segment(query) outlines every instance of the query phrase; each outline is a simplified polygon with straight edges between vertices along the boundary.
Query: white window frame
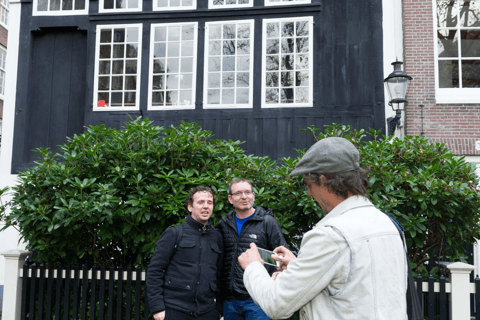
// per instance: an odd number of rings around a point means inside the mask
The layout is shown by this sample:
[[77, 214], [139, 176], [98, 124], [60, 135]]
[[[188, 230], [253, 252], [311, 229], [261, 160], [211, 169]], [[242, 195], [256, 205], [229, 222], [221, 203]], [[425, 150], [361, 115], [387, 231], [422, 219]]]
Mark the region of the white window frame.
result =
[[241, 0], [234, 0], [237, 2], [234, 4], [226, 4], [227, 0], [223, 0], [225, 4], [221, 5], [215, 4], [214, 3], [215, 0], [208, 0], [208, 9], [229, 9], [240, 8], [253, 7], [253, 4], [254, 0], [248, 0], [248, 3], [243, 4], [239, 4], [237, 3]]
[[[198, 54], [197, 50], [198, 44], [198, 22], [185, 22], [181, 23], [168, 23], [152, 24], [151, 27], [150, 45], [149, 66], [148, 103], [148, 110], [191, 110], [195, 109], [196, 93], [197, 66]], [[192, 76], [192, 86], [191, 90], [192, 92], [191, 103], [187, 105], [175, 105], [155, 106], [152, 104], [153, 88], [153, 70], [154, 62], [155, 40], [155, 27], [168, 27], [183, 26], [185, 25], [193, 25], [194, 27], [193, 51]], [[181, 64], [180, 62], [179, 72], [174, 74], [182, 75], [181, 69]], [[167, 38], [166, 45], [166, 52], [168, 52], [168, 46], [169, 42]], [[179, 49], [180, 51], [179, 56], [181, 56], [181, 45]], [[161, 90], [166, 93], [167, 90]], [[185, 75], [190, 73], [184, 72]], [[163, 98], [166, 99], [166, 94]], [[167, 58], [167, 53], [165, 58]], [[166, 79], [165, 84], [166, 86]]]
[[[153, 11], [173, 11], [192, 10], [196, 10], [197, 8], [197, 0], [190, 0], [192, 1], [192, 5], [190, 6], [170, 6], [170, 3], [174, 0], [165, 0], [169, 2], [169, 6], [165, 7], [162, 7], [158, 6], [158, 0], [152, 0], [153, 2], [152, 7], [153, 5]], [[185, 0], [176, 0], [182, 2]]]
[[[254, 19], [250, 19], [246, 20], [218, 21], [206, 22], [205, 27], [205, 43], [204, 66], [204, 85], [203, 108], [206, 109], [240, 109], [253, 108], [253, 74], [254, 52], [254, 28], [255, 26]], [[211, 25], [217, 25], [220, 24], [223, 26], [225, 24], [250, 24], [250, 51], [249, 55], [250, 63], [248, 73], [249, 71], [249, 103], [245, 104], [208, 104], [208, 94], [209, 56], [208, 52], [209, 50], [209, 38], [210, 36], [208, 30]], [[235, 69], [233, 72], [237, 73], [237, 54], [235, 54]], [[234, 90], [239, 88], [242, 89], [242, 87], [233, 87]], [[222, 96], [222, 92], [221, 90], [220, 101]], [[222, 72], [220, 69], [220, 76]], [[223, 53], [222, 55], [219, 57], [223, 57]]]
[[[454, 29], [458, 30], [457, 35], [460, 39], [460, 32], [461, 28], [459, 26], [447, 28], [448, 27], [438, 27], [437, 16], [437, 0], [432, 0], [433, 16], [433, 30], [434, 52], [435, 83], [435, 93], [436, 103], [454, 104], [475, 103], [480, 103], [480, 88], [439, 88], [439, 67], [438, 65], [440, 60], [456, 60], [460, 62], [462, 60], [461, 56], [461, 38], [458, 42], [458, 57], [454, 57], [445, 59], [439, 59], [438, 39], [437, 32], [440, 29], [444, 30], [447, 29]], [[461, 87], [462, 77], [461, 64], [459, 64], [459, 77], [460, 85]], [[476, 58], [470, 57], [464, 60], [480, 60], [480, 55]], [[464, 27], [470, 29], [478, 29], [478, 27]], [[458, 7], [458, 0], [455, 2]], [[459, 19], [457, 19], [457, 23], [459, 23]]]
[[9, 0], [1, 0], [0, 3], [0, 25], [1, 25], [7, 29], [8, 29], [9, 10]]
[[[313, 107], [313, 35], [314, 25], [313, 16], [307, 16], [303, 17], [299, 17], [276, 19], [263, 19], [262, 46], [262, 81], [261, 108], [286, 108], [309, 107]], [[308, 56], [309, 66], [308, 75], [309, 79], [308, 102], [304, 103], [265, 103], [266, 93], [266, 67], [267, 65], [266, 60], [267, 56], [266, 51], [266, 47], [267, 39], [266, 30], [267, 23], [276, 22], [282, 23], [283, 22], [296, 22], [299, 21], [308, 21], [309, 27], [308, 49], [309, 47]], [[279, 67], [281, 63], [281, 59], [279, 59]], [[279, 76], [279, 82], [282, 80]], [[298, 87], [294, 86], [294, 90]], [[280, 44], [280, 50], [281, 48], [281, 42]]]
[[0, 80], [0, 100], [4, 100], [5, 93], [6, 79], [6, 57], [7, 53], [6, 49], [2, 46], [0, 48], [0, 75], [1, 73]]
[[[85, 8], [80, 10], [76, 10], [74, 9], [75, 5], [75, 0], [73, 0], [72, 9], [73, 10], [62, 10], [62, 8], [59, 10], [50, 11], [50, 9], [46, 11], [39, 11], [38, 8], [38, 0], [33, 0], [33, 10], [32, 15], [35, 16], [55, 16], [76, 15], [87, 15], [89, 12], [89, 0], [85, 0]], [[51, 0], [48, 0], [48, 3], [50, 3]], [[65, 0], [61, 0], [61, 2], [63, 1]], [[49, 4], [48, 5], [49, 8]]]
[[307, 4], [311, 4], [311, 0], [265, 0], [264, 5], [267, 6], [287, 6], [292, 5]]
[[[143, 24], [139, 23], [140, 24], [125, 24], [103, 25], [97, 25], [96, 31], [95, 60], [94, 85], [93, 110], [96, 111], [128, 111], [139, 110], [140, 106], [141, 70], [142, 43], [143, 33]], [[136, 87], [135, 106], [129, 107], [121, 106], [123, 107], [98, 107], [98, 89], [99, 67], [100, 40], [101, 30], [106, 28], [110, 29], [121, 28], [131, 28], [136, 26], [138, 29], [138, 43], [136, 83]], [[109, 93], [112, 90], [110, 85]], [[125, 81], [123, 81], [123, 86], [125, 86]], [[123, 88], [122, 93], [126, 92]], [[112, 63], [109, 68], [112, 69]], [[121, 75], [125, 76], [125, 72]], [[128, 59], [124, 58], [125, 62]], [[113, 75], [110, 72], [110, 77]], [[109, 59], [112, 60], [113, 56]]]
[[[105, 9], [104, 6], [104, 1], [106, 0], [99, 0], [99, 7], [98, 9], [99, 13], [107, 13], [130, 12], [141, 12], [143, 7], [143, 0], [137, 0], [138, 2], [138, 7], [136, 8], [121, 8]], [[114, 4], [114, 6], [116, 2], [117, 1], [113, 0]], [[128, 3], [129, 0], [124, 0]], [[88, 1], [90, 0], [86, 0]]]

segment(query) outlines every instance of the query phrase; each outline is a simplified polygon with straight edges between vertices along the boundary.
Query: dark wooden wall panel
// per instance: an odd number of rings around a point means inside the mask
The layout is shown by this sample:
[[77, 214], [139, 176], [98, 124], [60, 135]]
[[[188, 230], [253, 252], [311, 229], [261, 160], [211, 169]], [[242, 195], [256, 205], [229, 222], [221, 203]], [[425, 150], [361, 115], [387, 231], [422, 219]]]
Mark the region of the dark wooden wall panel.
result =
[[[334, 123], [349, 125], [354, 129], [383, 128], [385, 119], [384, 109], [383, 68], [382, 0], [349, 1], [345, 0], [328, 1], [314, 0], [308, 5], [265, 7], [262, 0], [255, 0], [254, 8], [229, 10], [208, 10], [206, 2], [198, 2], [198, 11], [178, 12], [153, 12], [151, 0], [145, 0], [142, 13], [98, 14], [98, 1], [90, 2], [90, 14], [81, 16], [57, 16], [31, 17], [32, 2], [22, 2], [21, 35], [19, 61], [26, 61], [19, 68], [12, 172], [27, 168], [35, 158], [30, 150], [35, 147], [53, 147], [64, 142], [66, 137], [83, 131], [84, 126], [103, 124], [108, 127], [121, 128], [130, 117], [146, 116], [157, 126], [179, 125], [182, 121], [198, 123], [203, 129], [211, 131], [216, 139], [228, 139], [245, 141], [243, 147], [247, 153], [274, 158], [298, 156], [296, 150], [310, 147], [314, 141], [311, 134], [300, 130], [312, 125], [318, 128]], [[262, 19], [296, 17], [312, 16], [314, 20], [313, 33], [313, 108], [261, 108], [262, 76]], [[203, 92], [204, 26], [207, 21], [255, 19], [254, 42], [253, 109], [203, 109]], [[151, 111], [147, 109], [150, 32], [152, 23], [197, 21], [199, 25], [196, 94], [196, 110]], [[92, 108], [95, 55], [96, 25], [113, 24], [143, 23], [140, 110], [125, 112], [94, 112]]]

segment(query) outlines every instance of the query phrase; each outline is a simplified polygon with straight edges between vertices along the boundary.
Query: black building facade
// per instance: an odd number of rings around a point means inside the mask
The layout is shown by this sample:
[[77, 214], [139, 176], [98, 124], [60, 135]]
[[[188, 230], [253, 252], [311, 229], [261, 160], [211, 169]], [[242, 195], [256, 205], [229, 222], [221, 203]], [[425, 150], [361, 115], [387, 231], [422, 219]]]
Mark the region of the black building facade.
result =
[[382, 1], [308, 0], [114, 0], [27, 0], [22, 2], [12, 168], [13, 173], [31, 166], [37, 155], [30, 150], [39, 147], [55, 148], [66, 141], [66, 137], [83, 132], [85, 126], [102, 124], [118, 128], [130, 117], [143, 116], [153, 120], [155, 125], [166, 126], [184, 121], [197, 123], [204, 129], [212, 131], [216, 138], [246, 141], [244, 147], [247, 153], [274, 158], [297, 155], [295, 149], [308, 148], [313, 142], [311, 135], [299, 130], [312, 125], [322, 129], [324, 124], [339, 123], [350, 125], [355, 129], [383, 128], [385, 120], [383, 78]]

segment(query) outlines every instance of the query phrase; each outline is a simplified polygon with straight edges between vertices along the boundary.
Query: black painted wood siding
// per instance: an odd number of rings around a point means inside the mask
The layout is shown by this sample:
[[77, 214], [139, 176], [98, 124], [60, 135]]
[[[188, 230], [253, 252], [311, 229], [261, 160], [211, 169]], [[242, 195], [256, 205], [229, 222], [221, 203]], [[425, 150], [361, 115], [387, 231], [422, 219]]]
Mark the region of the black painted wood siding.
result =
[[[382, 32], [382, 0], [353, 1], [341, 0], [318, 1], [312, 0], [312, 4], [280, 7], [265, 7], [262, 0], [255, 0], [253, 9], [207, 10], [207, 1], [199, 0], [195, 11], [177, 12], [152, 12], [152, 0], [144, 0], [142, 13], [98, 14], [98, 1], [90, 1], [90, 14], [82, 16], [31, 16], [32, 3], [28, 0], [22, 3], [21, 32], [12, 172], [24, 169], [31, 165], [37, 155], [29, 150], [38, 146], [54, 148], [65, 141], [67, 136], [82, 132], [85, 126], [102, 124], [119, 129], [128, 118], [127, 112], [96, 112], [92, 110], [95, 55], [95, 30], [97, 25], [112, 24], [143, 23], [142, 62], [140, 111], [128, 112], [133, 117], [142, 115], [151, 119], [156, 125], [167, 126], [185, 121], [195, 122], [214, 133], [215, 138], [245, 141], [244, 147], [247, 153], [260, 156], [267, 155], [274, 159], [286, 156], [297, 156], [295, 149], [308, 148], [313, 142], [311, 135], [299, 130], [311, 125], [321, 128], [326, 124], [339, 123], [351, 125], [354, 129], [383, 128], [385, 119], [384, 108]], [[296, 17], [313, 16], [314, 22], [313, 39], [313, 108], [287, 108], [261, 109], [262, 19]], [[203, 109], [203, 86], [204, 30], [205, 22], [238, 19], [255, 19], [253, 109]], [[199, 21], [196, 96], [196, 110], [147, 111], [150, 25], [154, 23], [180, 22]], [[84, 57], [72, 57], [79, 54], [75, 49], [70, 53], [56, 54], [44, 40], [63, 29], [72, 38], [63, 42], [72, 44], [83, 36]], [[69, 101], [68, 105], [56, 105], [57, 100]], [[52, 62], [49, 66], [42, 61], [48, 61]]]

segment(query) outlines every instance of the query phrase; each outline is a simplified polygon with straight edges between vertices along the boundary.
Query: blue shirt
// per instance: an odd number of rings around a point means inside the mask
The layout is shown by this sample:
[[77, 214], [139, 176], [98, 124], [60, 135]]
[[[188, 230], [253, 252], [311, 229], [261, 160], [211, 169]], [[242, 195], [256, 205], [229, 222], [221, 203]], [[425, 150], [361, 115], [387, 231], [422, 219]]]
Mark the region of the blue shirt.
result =
[[239, 236], [240, 234], [242, 229], [245, 222], [249, 220], [255, 213], [246, 218], [242, 219], [238, 218], [236, 212], [235, 214], [235, 222], [236, 220], [237, 232]]

